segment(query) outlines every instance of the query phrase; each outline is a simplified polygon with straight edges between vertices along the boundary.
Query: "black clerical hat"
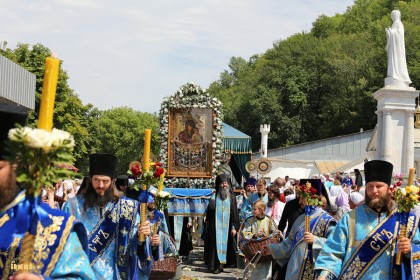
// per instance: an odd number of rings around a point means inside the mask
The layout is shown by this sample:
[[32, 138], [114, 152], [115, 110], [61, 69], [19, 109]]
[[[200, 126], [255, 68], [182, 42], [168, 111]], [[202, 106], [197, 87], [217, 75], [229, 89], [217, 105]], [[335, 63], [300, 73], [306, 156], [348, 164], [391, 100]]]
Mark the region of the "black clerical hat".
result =
[[255, 188], [257, 181], [257, 180], [258, 179], [254, 178], [251, 177], [247, 179], [246, 184], [247, 185], [253, 185]]
[[228, 174], [219, 174], [216, 178], [216, 189], [219, 188], [219, 187], [222, 182], [226, 182], [230, 183], [229, 182]]
[[94, 153], [96, 154], [91, 154], [89, 159], [90, 167], [90, 176], [97, 175], [110, 176], [108, 177], [114, 178], [115, 174], [116, 165], [117, 161], [117, 157], [115, 155], [104, 153]]
[[369, 161], [364, 164], [365, 180], [366, 184], [370, 182], [376, 181], [383, 182], [389, 185], [391, 185], [392, 174], [393, 170], [393, 166], [390, 162], [379, 160], [371, 160], [373, 161]]
[[8, 138], [8, 134], [9, 130], [16, 127], [15, 124], [25, 125], [26, 120], [27, 116], [27, 113], [8, 112], [0, 111], [0, 160], [4, 160], [10, 154], [6, 151], [5, 142]]
[[118, 188], [122, 186], [128, 186], [128, 176], [126, 175], [120, 175], [117, 177], [116, 184], [117, 188]]

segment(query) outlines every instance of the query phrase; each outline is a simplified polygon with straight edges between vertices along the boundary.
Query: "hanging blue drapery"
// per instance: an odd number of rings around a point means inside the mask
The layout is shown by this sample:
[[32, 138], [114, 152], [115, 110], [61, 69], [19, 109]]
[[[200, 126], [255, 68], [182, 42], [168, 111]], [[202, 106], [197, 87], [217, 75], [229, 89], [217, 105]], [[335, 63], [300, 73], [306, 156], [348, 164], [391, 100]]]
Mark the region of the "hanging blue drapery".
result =
[[252, 148], [252, 144], [251, 137], [244, 133], [225, 123], [222, 123], [223, 127], [222, 128], [223, 134], [222, 138], [223, 144], [223, 151], [232, 155], [231, 159], [229, 163], [233, 174], [237, 182], [240, 184], [242, 177], [247, 178], [249, 177], [249, 173], [246, 171], [245, 166], [247, 162], [251, 160]]

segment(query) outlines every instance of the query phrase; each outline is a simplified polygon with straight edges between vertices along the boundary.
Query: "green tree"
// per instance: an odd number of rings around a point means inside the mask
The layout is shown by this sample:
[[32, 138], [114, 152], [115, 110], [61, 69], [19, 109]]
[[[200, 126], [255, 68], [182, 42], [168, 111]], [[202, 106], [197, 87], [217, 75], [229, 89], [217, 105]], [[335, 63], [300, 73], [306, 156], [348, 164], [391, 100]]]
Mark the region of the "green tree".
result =
[[143, 152], [144, 142], [144, 129], [152, 129], [152, 135], [151, 148], [153, 153], [157, 156], [159, 144], [158, 129], [159, 125], [157, 116], [153, 114], [137, 112], [130, 108], [126, 107], [120, 107], [102, 111], [94, 122], [91, 127], [90, 134], [93, 140], [92, 152], [110, 153], [114, 154], [118, 157], [117, 170], [118, 174], [126, 174], [130, 161], [139, 160]]
[[263, 123], [271, 123], [271, 130], [269, 140], [269, 149], [356, 132], [361, 128], [372, 129], [376, 123], [376, 102], [373, 97], [373, 93], [383, 86], [386, 73], [386, 38], [384, 28], [391, 25], [390, 12], [396, 8], [401, 10], [406, 33], [406, 49], [409, 72], [414, 85], [419, 84], [420, 56], [420, 5], [419, 1], [357, 0], [345, 13], [329, 17], [323, 14], [314, 21], [311, 31], [298, 34], [278, 41], [262, 55], [255, 56], [245, 63], [243, 59], [232, 58], [227, 69], [221, 74], [219, 79], [210, 85], [209, 92], [223, 102], [225, 121], [253, 137], [254, 151], [259, 148], [259, 125]]
[[[54, 127], [60, 129], [65, 130], [73, 134], [76, 144], [76, 148], [74, 154], [76, 161], [75, 165], [80, 168], [82, 172], [86, 172], [86, 160], [87, 156], [90, 152], [90, 148], [89, 126], [94, 116], [90, 111], [95, 110], [92, 104], [83, 105], [79, 97], [68, 85], [68, 74], [62, 69], [63, 61], [61, 61], [60, 66], [56, 94], [54, 117]], [[12, 50], [8, 49], [4, 54], [7, 57], [32, 73], [36, 75], [35, 110], [31, 112], [28, 120], [28, 124], [33, 127], [37, 125], [39, 108], [41, 99], [45, 66], [45, 61], [46, 57], [51, 56], [51, 51], [46, 47], [41, 44], [36, 44], [31, 47], [27, 44], [19, 44], [16, 49]]]

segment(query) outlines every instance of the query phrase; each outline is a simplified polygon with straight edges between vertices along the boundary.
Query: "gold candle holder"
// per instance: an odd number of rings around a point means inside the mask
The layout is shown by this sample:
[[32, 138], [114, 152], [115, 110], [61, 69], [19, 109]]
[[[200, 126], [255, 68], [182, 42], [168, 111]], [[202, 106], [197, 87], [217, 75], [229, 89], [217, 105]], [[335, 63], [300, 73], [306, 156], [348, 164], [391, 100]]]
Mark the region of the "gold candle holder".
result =
[[305, 232], [310, 232], [310, 216], [305, 216]]
[[152, 231], [153, 235], [156, 235], [160, 224], [160, 221], [156, 222], [153, 226], [153, 230]]
[[[406, 225], [401, 225], [400, 234], [401, 235], [397, 238], [399, 239], [403, 237], [406, 237]], [[396, 258], [396, 263], [397, 265], [401, 265], [402, 261], [402, 252], [400, 251], [398, 251]]]
[[17, 272], [20, 273], [27, 272], [31, 272], [32, 270], [32, 261], [34, 253], [34, 248], [35, 236], [31, 234], [28, 232], [26, 232], [22, 241], [22, 246], [20, 254], [19, 264], [17, 267]]
[[[415, 169], [416, 168], [410, 168], [409, 173], [407, 186], [411, 186], [414, 185]], [[406, 228], [407, 230], [406, 224], [401, 224], [400, 233], [398, 240], [399, 240], [404, 237], [406, 237]], [[398, 250], [396, 258], [396, 263], [397, 265], [401, 265], [402, 261], [402, 252]], [[408, 213], [406, 213], [407, 215], [408, 218]], [[405, 215], [402, 216], [405, 217]]]
[[[145, 130], [144, 138], [144, 142], [143, 161], [143, 167], [145, 171], [145, 172], [149, 172], [150, 162], [150, 154], [151, 136], [151, 132], [150, 128]], [[142, 202], [140, 206], [140, 225], [142, 225], [146, 220], [146, 212], [147, 204]], [[144, 234], [140, 233], [139, 232], [139, 236], [138, 241], [141, 243], [145, 241], [145, 237]], [[144, 185], [142, 185], [142, 192], [147, 191], [148, 186]]]

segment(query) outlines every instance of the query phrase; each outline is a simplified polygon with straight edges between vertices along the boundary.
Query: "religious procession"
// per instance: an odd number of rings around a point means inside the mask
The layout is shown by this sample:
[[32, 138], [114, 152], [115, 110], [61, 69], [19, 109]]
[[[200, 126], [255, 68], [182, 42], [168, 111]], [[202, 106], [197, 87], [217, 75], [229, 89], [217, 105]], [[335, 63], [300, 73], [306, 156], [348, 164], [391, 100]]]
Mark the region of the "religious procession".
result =
[[[17, 97], [29, 88], [29, 107], [15, 100], [0, 103], [0, 279], [213, 279], [420, 279], [420, 241], [419, 222], [420, 180], [414, 154], [414, 113], [419, 91], [412, 88], [407, 68], [403, 26], [399, 9], [391, 12], [392, 26], [386, 29], [387, 71], [385, 86], [376, 92], [378, 121], [376, 127], [374, 156], [332, 173], [305, 162], [308, 169], [277, 164], [267, 148], [270, 125], [261, 125], [261, 150], [252, 154], [251, 138], [223, 122], [222, 101], [190, 82], [162, 101], [157, 132], [149, 128], [139, 132], [142, 147], [128, 160], [106, 150], [92, 152], [88, 155], [86, 173], [80, 174], [74, 164], [75, 134], [54, 127], [60, 111], [55, 105], [61, 61], [53, 55], [46, 57], [38, 116], [36, 127], [28, 125], [35, 102], [34, 86], [15, 87], [15, 80], [9, 82]], [[192, 250], [202, 247], [201, 266], [193, 271]], [[159, 139], [159, 155], [153, 155], [152, 146]], [[8, 80], [2, 70], [0, 80]], [[35, 84], [35, 79], [20, 81]]]

